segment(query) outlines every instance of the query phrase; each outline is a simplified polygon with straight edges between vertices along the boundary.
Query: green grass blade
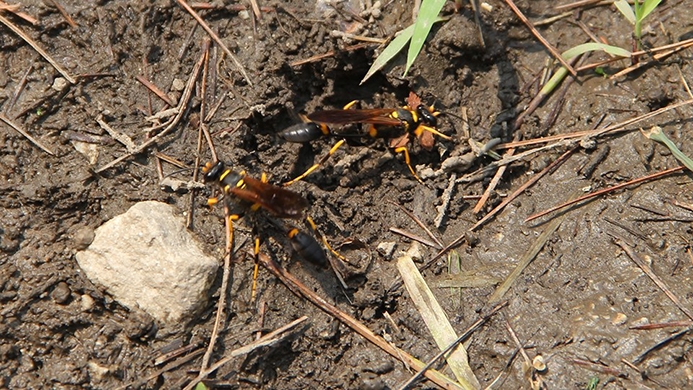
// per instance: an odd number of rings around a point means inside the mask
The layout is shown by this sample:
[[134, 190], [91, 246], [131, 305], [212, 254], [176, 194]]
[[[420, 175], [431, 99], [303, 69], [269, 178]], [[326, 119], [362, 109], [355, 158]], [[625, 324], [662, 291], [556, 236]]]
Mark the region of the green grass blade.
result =
[[410, 45], [407, 56], [407, 60], [403, 76], [405, 76], [418, 55], [433, 25], [437, 20], [440, 12], [446, 0], [423, 0], [421, 4], [420, 10], [415, 23]]
[[636, 16], [633, 10], [626, 0], [618, 0], [614, 2], [614, 6], [618, 9], [631, 24], [635, 24], [636, 20]]
[[645, 0], [638, 10], [637, 20], [643, 21], [661, 2], [661, 0]]
[[679, 150], [677, 146], [663, 133], [662, 129], [658, 126], [654, 126], [648, 131], [642, 131], [643, 134], [648, 138], [661, 143], [667, 147], [675, 158], [683, 165], [691, 171], [693, 172], [693, 160]]
[[375, 60], [362, 80], [361, 79], [360, 85], [366, 81], [376, 72], [381, 69], [405, 47], [410, 40], [414, 31], [414, 26], [413, 24], [400, 32], [386, 47]]
[[574, 47], [562, 53], [563, 58], [570, 59], [575, 57], [581, 54], [592, 51], [597, 51], [601, 50], [606, 52], [612, 55], [626, 58], [631, 56], [631, 52], [620, 47], [603, 44], [601, 43], [590, 42], [588, 43], [582, 44]]

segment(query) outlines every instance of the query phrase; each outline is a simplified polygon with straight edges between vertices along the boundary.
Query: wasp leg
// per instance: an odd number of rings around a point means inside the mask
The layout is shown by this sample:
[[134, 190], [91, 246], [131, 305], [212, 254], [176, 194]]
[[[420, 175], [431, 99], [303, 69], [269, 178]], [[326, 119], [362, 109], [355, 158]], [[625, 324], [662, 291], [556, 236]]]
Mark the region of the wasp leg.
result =
[[335, 256], [341, 260], [345, 262], [346, 258], [335, 250], [332, 247], [328, 242], [323, 234], [318, 230], [317, 226], [313, 220], [310, 216], [306, 216], [306, 221], [316, 236], [318, 236], [328, 250]]
[[414, 177], [423, 185], [423, 181], [420, 179], [411, 165], [410, 158], [407, 147], [405, 146], [401, 146], [403, 147], [399, 147], [394, 150], [397, 153], [402, 153], [404, 154], [405, 162]]
[[417, 137], [421, 135], [424, 131], [429, 132], [437, 136], [446, 140], [451, 140], [453, 139], [449, 136], [444, 134], [438, 131], [434, 128], [429, 126], [421, 125], [419, 125], [417, 129], [416, 128], [414, 132]]
[[328, 154], [326, 155], [319, 161], [312, 166], [302, 174], [295, 178], [283, 184], [283, 186], [288, 186], [293, 184], [303, 179], [309, 175], [317, 169], [327, 161], [346, 141], [342, 139], [335, 144], [330, 150]]
[[219, 203], [219, 202], [222, 198], [222, 195], [218, 195], [220, 196], [212, 197], [208, 198], [207, 202], [207, 206], [212, 207]]
[[228, 221], [229, 237], [229, 242], [233, 244], [234, 236], [234, 232], [233, 223], [241, 218], [240, 217], [240, 216], [236, 214], [232, 214], [227, 217]]
[[257, 290], [257, 279], [259, 271], [259, 262], [260, 242], [260, 238], [256, 236], [254, 240], [254, 247], [253, 251], [254, 255], [254, 263], [253, 278], [251, 292], [251, 301], [255, 301], [256, 294]]
[[352, 100], [352, 101], [345, 105], [343, 108], [345, 110], [352, 108], [357, 102], [358, 104], [358, 100]]
[[[334, 250], [325, 237], [317, 228], [317, 226], [313, 220], [310, 216], [306, 216], [305, 220], [310, 227], [314, 234], [319, 237], [323, 244], [336, 258], [342, 262], [346, 262], [346, 258], [338, 252]], [[333, 271], [342, 285], [346, 290], [348, 287], [342, 275], [343, 270], [344, 268], [343, 264], [332, 260], [332, 258], [328, 258], [329, 262]], [[324, 257], [324, 251], [323, 254]]]

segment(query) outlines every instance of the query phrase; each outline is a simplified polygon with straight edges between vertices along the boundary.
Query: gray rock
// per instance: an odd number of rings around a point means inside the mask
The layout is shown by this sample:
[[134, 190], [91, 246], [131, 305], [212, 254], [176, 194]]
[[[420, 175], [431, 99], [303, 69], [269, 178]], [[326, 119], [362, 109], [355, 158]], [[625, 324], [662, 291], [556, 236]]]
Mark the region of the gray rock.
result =
[[77, 261], [88, 278], [94, 283], [101, 286], [121, 304], [131, 309], [140, 308], [162, 323], [165, 328], [184, 326], [207, 302], [208, 292], [218, 267], [218, 261], [204, 254], [195, 238], [186, 230], [183, 218], [175, 214], [173, 206], [158, 202], [148, 201], [135, 204], [124, 214], [115, 217], [96, 229], [94, 241], [87, 249], [76, 254]]

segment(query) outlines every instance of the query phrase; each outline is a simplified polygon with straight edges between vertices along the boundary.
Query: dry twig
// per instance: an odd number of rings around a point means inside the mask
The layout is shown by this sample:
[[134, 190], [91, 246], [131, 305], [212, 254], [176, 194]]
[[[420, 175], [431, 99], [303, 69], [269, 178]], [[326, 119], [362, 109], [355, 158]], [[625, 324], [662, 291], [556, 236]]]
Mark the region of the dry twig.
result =
[[9, 126], [22, 135], [35, 145], [47, 153], [51, 155], [55, 155], [53, 152], [18, 126], [3, 114], [0, 114], [0, 121], [5, 122]]
[[535, 175], [529, 180], [517, 189], [513, 194], [509, 196], [502, 202], [471, 227], [470, 226], [469, 231], [473, 231], [475, 230], [485, 223], [502, 210], [511, 202], [526, 190], [537, 182], [548, 173], [553, 171], [561, 164], [567, 160], [567, 158], [578, 148], [573, 148], [567, 151], [538, 174]]
[[584, 195], [548, 209], [542, 212], [530, 216], [525, 219], [525, 223], [545, 215], [573, 204], [617, 190], [628, 186], [637, 184], [671, 174], [685, 169], [684, 165], [670, 169], [636, 179], [614, 186]]
[[505, 0], [506, 4], [511, 8], [522, 22], [529, 28], [531, 32], [549, 51], [554, 57], [558, 61], [567, 69], [572, 76], [576, 77], [577, 73], [575, 70], [561, 55], [539, 32], [517, 7], [512, 0]]
[[5, 25], [18, 35], [33, 48], [45, 59], [67, 80], [72, 84], [76, 84], [77, 80], [73, 77], [38, 45], [38, 43], [31, 38], [18, 27], [0, 14], [0, 22]]
[[249, 86], [254, 86], [251, 80], [247, 74], [243, 66], [218, 36], [206, 23], [185, 1], [181, 0], [177, 0], [180, 5], [192, 16], [209, 35], [222, 49], [232, 60], [245, 79]]
[[[423, 369], [424, 363], [415, 358], [404, 351], [390, 344], [358, 321], [329, 303], [319, 296], [311, 289], [304, 285], [290, 273], [278, 265], [275, 261], [261, 252], [259, 256], [260, 263], [281, 281], [291, 291], [298, 296], [305, 298], [322, 310], [341, 321], [350, 328], [392, 356], [417, 370]], [[424, 375], [433, 382], [445, 389], [463, 389], [456, 382], [438, 371], [432, 370], [427, 370]]]
[[651, 267], [634, 252], [632, 248], [625, 244], [623, 239], [615, 235], [610, 233], [615, 243], [622, 248], [633, 261], [664, 293], [689, 319], [693, 320], [693, 315], [681, 302], [676, 295], [674, 295], [670, 288], [654, 273]]
[[187, 105], [192, 95], [195, 83], [198, 77], [204, 61], [205, 56], [210, 44], [209, 40], [203, 41], [203, 48], [201, 57], [195, 65], [189, 78], [177, 107], [177, 112], [174, 118], [163, 124], [155, 127], [149, 130], [155, 130], [165, 127], [160, 133], [141, 144], [133, 150], [126, 153], [100, 168], [95, 171], [97, 174], [112, 167], [133, 155], [139, 153], [158, 141], [175, 127], [183, 116], [186, 111]]

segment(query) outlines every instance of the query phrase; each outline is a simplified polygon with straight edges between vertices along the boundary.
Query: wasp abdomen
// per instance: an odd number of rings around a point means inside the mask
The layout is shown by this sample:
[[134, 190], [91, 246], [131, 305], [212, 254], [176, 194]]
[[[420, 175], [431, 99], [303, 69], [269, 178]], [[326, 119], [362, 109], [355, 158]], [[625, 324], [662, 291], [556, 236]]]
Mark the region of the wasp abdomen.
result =
[[322, 267], [326, 267], [328, 263], [325, 253], [321, 245], [313, 237], [295, 228], [288, 233], [293, 248], [302, 258]]
[[300, 143], [309, 142], [318, 139], [323, 136], [330, 134], [330, 130], [326, 125], [313, 122], [307, 122], [294, 125], [287, 128], [278, 133], [279, 137], [289, 142]]

